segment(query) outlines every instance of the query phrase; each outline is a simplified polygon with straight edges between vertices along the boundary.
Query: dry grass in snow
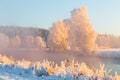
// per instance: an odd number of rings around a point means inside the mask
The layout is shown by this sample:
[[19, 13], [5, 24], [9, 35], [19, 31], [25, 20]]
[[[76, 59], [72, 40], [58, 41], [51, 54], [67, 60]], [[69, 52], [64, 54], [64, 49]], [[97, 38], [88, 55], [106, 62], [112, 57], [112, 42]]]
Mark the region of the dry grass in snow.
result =
[[13, 58], [9, 58], [5, 56], [0, 55], [0, 80], [2, 79], [3, 80], [7, 79], [10, 80], [22, 80], [20, 79], [27, 80], [54, 80], [52, 79], [57, 80], [120, 80], [120, 76], [116, 73], [115, 72], [115, 76], [109, 75], [110, 71], [106, 71], [105, 69], [105, 65], [100, 65], [100, 68], [98, 69], [92, 69], [88, 67], [85, 63], [80, 63], [76, 62], [73, 60], [70, 62], [66, 61], [68, 60], [63, 61], [62, 60], [60, 65], [58, 65], [53, 62], [46, 60], [41, 61], [43, 62], [37, 61], [39, 62], [32, 62], [24, 60], [20, 61], [16, 61], [11, 59]]

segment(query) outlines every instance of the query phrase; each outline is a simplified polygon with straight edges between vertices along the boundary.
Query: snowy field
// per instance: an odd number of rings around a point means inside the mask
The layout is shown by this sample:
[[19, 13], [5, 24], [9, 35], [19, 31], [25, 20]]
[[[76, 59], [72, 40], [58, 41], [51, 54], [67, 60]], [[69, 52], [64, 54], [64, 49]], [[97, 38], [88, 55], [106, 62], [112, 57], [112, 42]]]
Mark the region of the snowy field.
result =
[[62, 61], [60, 65], [58, 65], [53, 62], [46, 60], [41, 61], [43, 62], [32, 62], [24, 60], [20, 61], [13, 60], [13, 58], [11, 57], [8, 58], [8, 57], [0, 55], [0, 80], [120, 80], [120, 76], [115, 73], [115, 76], [113, 76], [109, 75], [110, 71], [106, 71], [105, 68], [105, 64], [99, 66], [101, 67], [97, 69], [93, 68], [89, 68], [85, 63], [79, 63], [74, 61], [74, 60], [70, 62], [69, 63], [66, 59], [66, 61]]

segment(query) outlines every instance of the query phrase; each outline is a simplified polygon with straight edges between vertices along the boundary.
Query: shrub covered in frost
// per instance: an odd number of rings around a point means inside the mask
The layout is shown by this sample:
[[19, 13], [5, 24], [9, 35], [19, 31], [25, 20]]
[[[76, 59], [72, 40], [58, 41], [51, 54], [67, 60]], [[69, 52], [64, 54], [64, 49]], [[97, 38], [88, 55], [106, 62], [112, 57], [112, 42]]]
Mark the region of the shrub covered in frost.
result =
[[[115, 76], [108, 75], [110, 71], [106, 71], [105, 69], [105, 65], [100, 65], [100, 68], [98, 69], [94, 69], [94, 70], [90, 68], [84, 63], [79, 63], [74, 61], [74, 60], [68, 63], [66, 60], [61, 62], [60, 66], [59, 66], [53, 62], [46, 60], [41, 61], [43, 62], [32, 62], [24, 60], [20, 61], [15, 61], [10, 59], [5, 56], [1, 56], [0, 54], [0, 79], [5, 79], [5, 77], [9, 77], [7, 79], [11, 80], [11, 78], [19, 80], [22, 78], [23, 79], [37, 80], [50, 80], [48, 79], [54, 80], [52, 79], [57, 80], [120, 80], [120, 76], [116, 73], [115, 72]], [[18, 76], [17, 78], [14, 76]]]

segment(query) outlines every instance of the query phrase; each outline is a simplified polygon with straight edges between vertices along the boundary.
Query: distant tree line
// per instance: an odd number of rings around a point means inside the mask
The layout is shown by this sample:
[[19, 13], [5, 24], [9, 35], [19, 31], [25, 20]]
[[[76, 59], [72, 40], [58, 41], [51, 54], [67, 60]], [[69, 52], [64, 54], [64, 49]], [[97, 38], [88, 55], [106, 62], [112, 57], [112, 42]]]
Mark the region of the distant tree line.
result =
[[4, 26], [0, 26], [0, 52], [3, 51], [4, 51], [11, 48], [17, 49], [22, 48], [39, 48], [41, 49], [46, 48], [46, 42], [48, 34], [48, 30], [37, 28], [32, 28], [28, 27], [30, 28], [22, 27], [18, 27]]
[[[33, 48], [37, 47], [40, 48], [44, 48], [48, 46], [48, 44], [52, 44], [53, 46], [53, 43], [48, 43], [48, 40], [47, 39], [49, 34], [49, 39], [53, 37], [54, 38], [58, 40], [60, 40], [62, 39], [61, 47], [64, 49], [70, 49], [69, 43], [66, 41], [69, 41], [65, 38], [68, 38], [68, 34], [67, 34], [68, 32], [68, 27], [66, 27], [64, 28], [62, 23], [64, 23], [60, 21], [56, 23], [56, 27], [59, 22], [60, 25], [59, 26], [61, 25], [62, 26], [57, 28], [58, 30], [58, 31], [62, 29], [62, 32], [64, 33], [63, 37], [59, 37], [60, 36], [62, 35], [60, 34], [56, 34], [56, 31], [53, 31], [53, 34], [51, 34], [52, 36], [50, 38], [49, 31], [49, 30], [37, 28], [23, 27], [18, 27], [4, 26], [0, 26], [0, 48], [1, 48], [0, 50], [3, 50], [9, 47], [14, 48]], [[104, 49], [113, 48], [120, 48], [120, 36], [118, 36], [107, 34], [98, 34], [96, 39], [96, 43], [95, 41], [97, 47], [100, 48]], [[52, 35], [54, 35], [58, 36], [56, 37]], [[75, 39], [74, 37], [72, 40]], [[52, 27], [51, 29], [53, 30]], [[72, 33], [71, 36], [72, 38]], [[56, 29], [55, 27], [54, 29]], [[62, 28], [60, 29], [58, 28]], [[65, 32], [66, 30], [67, 32]], [[58, 39], [56, 38], [58, 37]], [[58, 42], [60, 41], [56, 41]], [[56, 46], [55, 47], [56, 49]]]
[[107, 48], [120, 48], [120, 36], [113, 35], [107, 34], [98, 34], [96, 41], [96, 43], [99, 49], [100, 48], [104, 48], [102, 49]]
[[11, 38], [17, 36], [18, 36], [23, 39], [25, 36], [30, 36], [37, 37], [35, 36], [40, 36], [44, 39], [42, 40], [45, 40], [46, 42], [48, 34], [48, 30], [34, 27], [27, 27], [13, 26], [0, 26], [0, 33], [4, 33], [6, 35]]

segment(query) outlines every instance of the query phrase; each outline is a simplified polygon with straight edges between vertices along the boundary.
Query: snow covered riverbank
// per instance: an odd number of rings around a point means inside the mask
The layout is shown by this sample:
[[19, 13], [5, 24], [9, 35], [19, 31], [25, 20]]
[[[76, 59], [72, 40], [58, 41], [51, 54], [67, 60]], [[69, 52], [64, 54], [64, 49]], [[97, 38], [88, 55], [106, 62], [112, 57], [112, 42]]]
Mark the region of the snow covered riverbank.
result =
[[53, 62], [47, 61], [49, 60], [44, 60], [41, 62], [32, 62], [24, 60], [20, 61], [16, 61], [11, 58], [5, 57], [7, 56], [1, 56], [0, 54], [0, 80], [120, 80], [120, 76], [118, 76], [116, 72], [115, 76], [111, 76], [109, 75], [109, 71], [106, 71], [105, 69], [105, 65], [100, 65], [100, 68], [98, 69], [89, 68], [85, 63], [79, 63], [74, 61], [74, 60], [70, 62], [69, 63], [66, 59], [66, 61], [62, 61], [60, 66], [59, 64], [59, 66]]
[[120, 60], [120, 49], [101, 49], [97, 51], [96, 54], [98, 57], [107, 58], [119, 58]]

